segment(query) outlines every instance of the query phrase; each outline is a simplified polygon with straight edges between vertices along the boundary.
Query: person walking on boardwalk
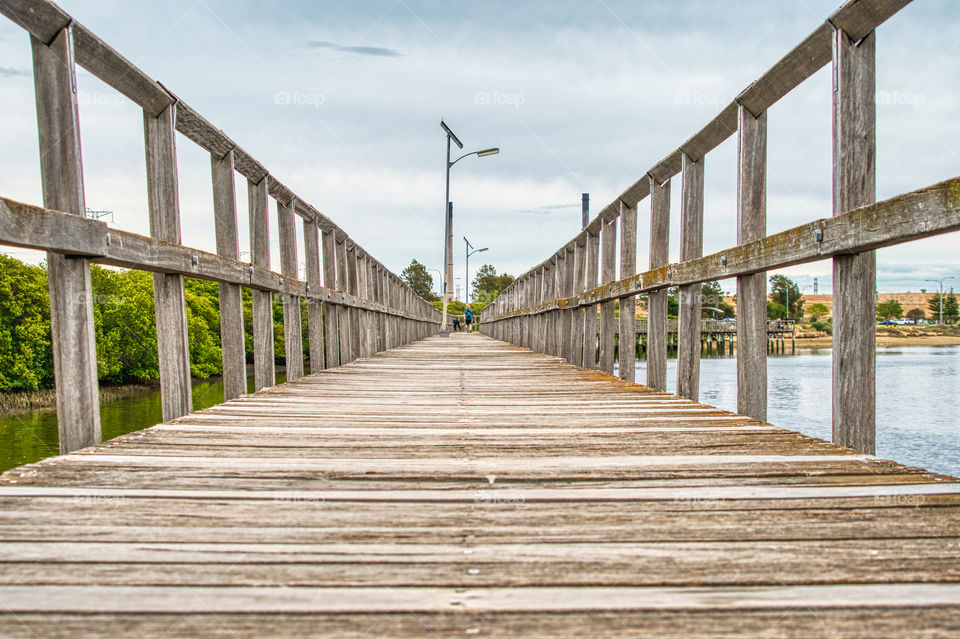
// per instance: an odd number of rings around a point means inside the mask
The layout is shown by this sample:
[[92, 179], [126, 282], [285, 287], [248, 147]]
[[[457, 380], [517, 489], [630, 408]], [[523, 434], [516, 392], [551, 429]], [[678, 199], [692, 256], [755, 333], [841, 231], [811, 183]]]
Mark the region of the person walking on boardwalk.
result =
[[467, 304], [464, 312], [465, 328], [466, 332], [472, 332], [472, 325], [474, 321], [474, 312], [470, 304]]

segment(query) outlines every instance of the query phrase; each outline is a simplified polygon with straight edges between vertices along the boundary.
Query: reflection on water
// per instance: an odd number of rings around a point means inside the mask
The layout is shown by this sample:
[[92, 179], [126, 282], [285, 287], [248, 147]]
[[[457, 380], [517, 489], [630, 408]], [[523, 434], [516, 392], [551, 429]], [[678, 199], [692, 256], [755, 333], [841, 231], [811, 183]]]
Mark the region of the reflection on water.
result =
[[[913, 466], [919, 466], [942, 473], [960, 476], [960, 346], [880, 348], [877, 352], [877, 454]], [[768, 419], [771, 423], [827, 440], [831, 438], [831, 358], [829, 349], [768, 357]], [[0, 470], [42, 459], [58, 453], [56, 414], [52, 409], [0, 418]], [[161, 420], [160, 395], [159, 391], [101, 404], [104, 440], [153, 425]], [[701, 402], [732, 411], [736, 411], [736, 359], [731, 357], [714, 357], [701, 360]], [[194, 383], [193, 408], [199, 410], [221, 402], [223, 395], [222, 380], [214, 379]], [[676, 359], [668, 361], [668, 391], [676, 392]], [[645, 361], [638, 361], [637, 381], [645, 381]], [[253, 392], [253, 381], [250, 377], [247, 390]], [[278, 384], [285, 379], [278, 373]]]
[[[947, 474], [960, 476], [960, 346], [938, 347], [894, 347], [877, 349], [877, 455], [909, 465]], [[830, 349], [798, 351], [797, 355], [768, 356], [768, 422], [826, 440], [831, 440], [832, 387], [832, 361]], [[736, 358], [702, 358], [700, 401], [727, 410], [736, 411]], [[668, 360], [668, 392], [676, 392], [676, 360]], [[645, 381], [645, 361], [637, 363], [637, 382]]]
[[[0, 416], [0, 471], [58, 454], [58, 437], [56, 411], [51, 408], [20, 414]], [[152, 392], [101, 403], [100, 409], [103, 440], [105, 440], [149, 427], [162, 421], [162, 415], [160, 391]], [[223, 401], [223, 378], [212, 378], [207, 380], [195, 381], [192, 388], [193, 410], [202, 410]], [[248, 392], [253, 393], [255, 380], [251, 376], [247, 381]], [[286, 380], [283, 372], [277, 372], [277, 384]]]

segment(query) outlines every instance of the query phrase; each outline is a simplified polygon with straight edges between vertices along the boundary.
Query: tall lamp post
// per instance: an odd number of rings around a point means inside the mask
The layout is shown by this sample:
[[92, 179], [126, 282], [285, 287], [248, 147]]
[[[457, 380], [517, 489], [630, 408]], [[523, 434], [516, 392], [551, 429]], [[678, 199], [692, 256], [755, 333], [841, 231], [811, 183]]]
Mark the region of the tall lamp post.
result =
[[465, 283], [465, 303], [469, 303], [469, 257], [476, 253], [488, 251], [488, 248], [483, 248], [475, 249], [469, 242], [466, 237], [464, 237], [465, 247], [465, 274], [466, 278]]
[[937, 282], [939, 286], [939, 293], [938, 297], [939, 301], [939, 320], [938, 324], [941, 325], [943, 324], [943, 282], [948, 279], [954, 279], [954, 276], [948, 276], [938, 280], [934, 279], [926, 279], [923, 281]]
[[463, 144], [446, 124], [441, 120], [441, 126], [447, 136], [446, 162], [445, 221], [444, 253], [445, 287], [443, 294], [443, 312], [441, 329], [445, 334], [447, 330], [447, 305], [453, 298], [453, 208], [450, 199], [450, 170], [456, 163], [465, 158], [472, 155], [483, 157], [499, 154], [499, 148], [494, 147], [467, 153], [451, 161], [451, 142], [455, 143], [459, 148], [463, 149]]

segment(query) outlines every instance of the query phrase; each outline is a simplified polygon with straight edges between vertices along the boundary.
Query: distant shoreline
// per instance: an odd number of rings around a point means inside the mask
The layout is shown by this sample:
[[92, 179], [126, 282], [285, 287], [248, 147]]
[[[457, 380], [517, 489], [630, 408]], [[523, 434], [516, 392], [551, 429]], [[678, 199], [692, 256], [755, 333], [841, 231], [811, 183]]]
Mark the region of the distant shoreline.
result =
[[[953, 346], [960, 345], [960, 336], [901, 336], [877, 335], [876, 341], [878, 348], [884, 348], [904, 346]], [[796, 345], [798, 349], [823, 349], [832, 347], [833, 338], [828, 336], [812, 338], [796, 339]]]

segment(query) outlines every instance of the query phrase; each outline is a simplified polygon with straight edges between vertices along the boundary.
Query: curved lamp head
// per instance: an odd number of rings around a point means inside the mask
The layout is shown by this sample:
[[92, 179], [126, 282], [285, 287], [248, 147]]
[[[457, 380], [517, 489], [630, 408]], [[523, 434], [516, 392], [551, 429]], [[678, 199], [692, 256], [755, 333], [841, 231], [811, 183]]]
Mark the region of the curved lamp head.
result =
[[499, 148], [491, 148], [479, 151], [476, 153], [478, 157], [482, 157], [499, 154], [500, 150]]

